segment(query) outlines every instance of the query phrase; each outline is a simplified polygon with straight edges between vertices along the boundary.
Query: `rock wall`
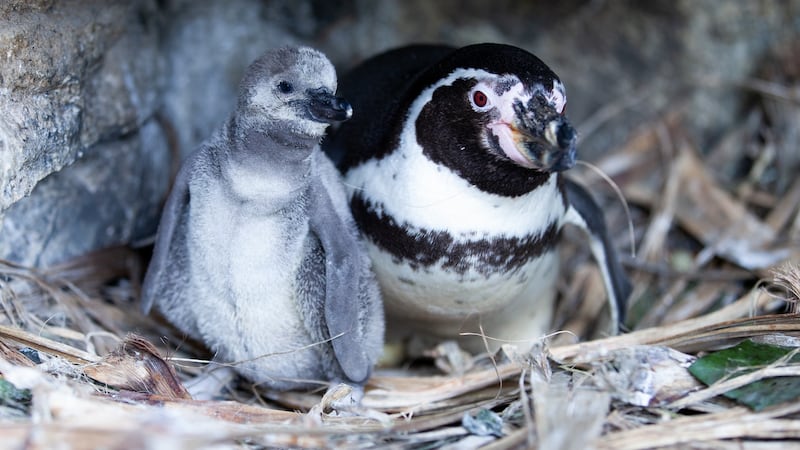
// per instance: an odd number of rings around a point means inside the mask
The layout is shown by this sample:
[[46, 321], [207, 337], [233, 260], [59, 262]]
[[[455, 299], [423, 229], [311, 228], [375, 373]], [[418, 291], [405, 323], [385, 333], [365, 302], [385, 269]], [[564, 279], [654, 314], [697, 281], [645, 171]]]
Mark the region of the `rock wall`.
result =
[[363, 58], [390, 47], [412, 42], [445, 42], [457, 45], [494, 40], [522, 46], [536, 53], [560, 75], [567, 87], [570, 116], [581, 134], [581, 158], [592, 160], [622, 142], [637, 125], [657, 118], [669, 109], [681, 104], [694, 138], [702, 148], [712, 146], [722, 131], [738, 120], [737, 111], [745, 95], [734, 83], [754, 75], [772, 47], [800, 38], [800, 0], [733, 2], [698, 0], [631, 2], [572, 0], [551, 4], [518, 0], [477, 1], [371, 0], [236, 0], [224, 2], [208, 0], [107, 0], [35, 1], [9, 0], [0, 5], [0, 257], [43, 267], [99, 247], [131, 242], [152, 235], [177, 154], [185, 156], [227, 117], [234, 103], [237, 83], [246, 65], [268, 47], [294, 43], [312, 45], [327, 53], [341, 72]]
[[2, 228], [0, 232], [0, 256], [25, 264], [46, 265], [104, 246], [127, 242], [137, 234], [151, 233], [158, 202], [166, 188], [169, 157], [165, 137], [154, 120], [167, 74], [159, 39], [161, 15], [153, 2], [53, 1], [11, 2], [0, 5], [0, 170]]

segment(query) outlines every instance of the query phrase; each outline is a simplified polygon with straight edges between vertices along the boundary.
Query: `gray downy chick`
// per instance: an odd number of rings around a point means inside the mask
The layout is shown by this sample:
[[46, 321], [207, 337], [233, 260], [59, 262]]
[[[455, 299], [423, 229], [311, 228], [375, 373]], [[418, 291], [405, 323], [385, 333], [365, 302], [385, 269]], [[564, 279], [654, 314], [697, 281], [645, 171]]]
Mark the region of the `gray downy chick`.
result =
[[240, 86], [238, 105], [231, 119], [184, 162], [164, 209], [151, 262], [143, 284], [143, 310], [146, 314], [154, 305], [179, 329], [209, 346], [219, 362], [232, 364], [247, 379], [274, 389], [290, 389], [308, 386], [310, 380], [328, 380], [362, 386], [383, 348], [384, 317], [378, 287], [358, 235], [338, 172], [318, 147], [328, 124], [349, 119], [353, 111], [345, 100], [334, 95], [337, 85], [335, 69], [324, 55], [310, 48], [284, 48], [268, 52], [248, 67]]

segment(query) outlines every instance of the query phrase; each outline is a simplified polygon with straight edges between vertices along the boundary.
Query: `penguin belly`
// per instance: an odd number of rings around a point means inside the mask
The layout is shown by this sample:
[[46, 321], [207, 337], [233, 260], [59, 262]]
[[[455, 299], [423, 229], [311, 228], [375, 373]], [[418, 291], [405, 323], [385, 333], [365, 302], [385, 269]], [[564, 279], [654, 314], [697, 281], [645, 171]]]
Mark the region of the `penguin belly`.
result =
[[[193, 248], [191, 254], [193, 278], [192, 296], [195, 302], [203, 302], [216, 310], [197, 315], [199, 331], [221, 362], [231, 364], [247, 378], [255, 382], [268, 382], [271, 387], [291, 388], [305, 385], [291, 380], [323, 379], [324, 375], [320, 369], [318, 350], [314, 346], [297, 306], [295, 284], [296, 274], [308, 249], [306, 244], [308, 225], [305, 215], [292, 209], [300, 209], [302, 205], [292, 205], [280, 212], [260, 211], [258, 205], [229, 200], [208, 202], [215, 208], [198, 208], [193, 222], [198, 224], [196, 236], [189, 237], [199, 239], [203, 236], [217, 236], [215, 240]], [[209, 200], [216, 195], [227, 195], [220, 190], [211, 190]]]
[[497, 348], [505, 341], [526, 342], [536, 339], [548, 331], [552, 315], [558, 259], [555, 247], [566, 208], [557, 174], [533, 191], [517, 197], [506, 197], [481, 191], [447, 168], [433, 163], [422, 155], [421, 149], [413, 147], [409, 150], [398, 151], [382, 159], [369, 161], [349, 171], [345, 179], [351, 190], [351, 207], [354, 216], [366, 238], [373, 267], [382, 289], [387, 317], [387, 340], [409, 337], [430, 337], [432, 342], [455, 338], [471, 352], [485, 349], [482, 339], [460, 334], [483, 331], [491, 340], [491, 349]]
[[[557, 252], [551, 251], [510, 272], [500, 268], [489, 274], [471, 271], [462, 275], [447, 270], [440, 265], [421, 269], [399, 260], [380, 248], [371, 244], [369, 250], [384, 297], [388, 328], [387, 340], [403, 340], [411, 338], [422, 341], [426, 347], [447, 339], [457, 339], [461, 347], [471, 352], [494, 351], [505, 342], [527, 347], [548, 332], [552, 317], [558, 262]], [[482, 333], [487, 337], [486, 343], [478, 335]]]

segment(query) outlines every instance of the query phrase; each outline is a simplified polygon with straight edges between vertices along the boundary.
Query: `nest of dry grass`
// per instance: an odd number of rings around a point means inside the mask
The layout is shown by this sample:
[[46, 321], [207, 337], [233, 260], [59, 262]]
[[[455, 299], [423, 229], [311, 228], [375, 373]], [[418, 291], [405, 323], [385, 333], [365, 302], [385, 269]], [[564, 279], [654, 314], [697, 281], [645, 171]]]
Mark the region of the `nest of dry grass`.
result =
[[[712, 149], [696, 149], [682, 129], [686, 114], [679, 105], [630, 137], [626, 145], [609, 153], [596, 165], [615, 181], [631, 208], [625, 215], [611, 188], [592, 170], [578, 168], [574, 174], [604, 198], [611, 229], [616, 230], [625, 260], [635, 282], [628, 333], [611, 337], [593, 337], [606, 299], [601, 278], [578, 238], [566, 233], [560, 308], [554, 328], [560, 330], [523, 354], [510, 344], [497, 354], [463, 358], [444, 347], [425, 361], [398, 368], [380, 368], [369, 382], [362, 406], [335, 415], [336, 395], [268, 392], [236, 379], [218, 399], [192, 400], [185, 387], [205, 372], [213, 374], [206, 351], [157, 320], [139, 315], [137, 295], [143, 264], [140, 254], [125, 248], [108, 249], [43, 271], [0, 261], [0, 448], [129, 448], [308, 447], [483, 448], [606, 449], [691, 448], [779, 449], [800, 440], [800, 403], [795, 401], [754, 411], [719, 395], [734, 388], [769, 377], [800, 377], [800, 366], [786, 360], [705, 387], [686, 370], [696, 357], [751, 337], [799, 348], [800, 321], [795, 313], [800, 285], [800, 223], [800, 180], [796, 175], [800, 112], [797, 87], [754, 79], [732, 88], [748, 90], [755, 99], [741, 122]], [[632, 236], [628, 236], [628, 216], [632, 223]], [[614, 105], [601, 113], [608, 118]]]

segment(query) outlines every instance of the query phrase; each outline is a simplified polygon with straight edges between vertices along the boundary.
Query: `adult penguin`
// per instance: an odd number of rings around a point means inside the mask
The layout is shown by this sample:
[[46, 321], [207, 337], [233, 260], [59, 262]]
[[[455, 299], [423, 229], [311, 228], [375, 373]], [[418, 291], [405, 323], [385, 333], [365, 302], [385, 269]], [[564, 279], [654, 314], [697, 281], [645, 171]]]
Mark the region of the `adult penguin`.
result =
[[457, 338], [462, 346], [474, 352], [485, 349], [484, 339], [471, 333], [484, 333], [492, 350], [504, 342], [532, 342], [548, 331], [552, 317], [558, 268], [557, 245], [562, 227], [570, 222], [586, 230], [592, 250], [605, 279], [613, 322], [621, 323], [631, 287], [607, 235], [603, 213], [585, 189], [561, 175], [575, 163], [577, 134], [565, 116], [566, 90], [556, 74], [536, 56], [520, 48], [499, 44], [478, 44], [456, 49], [448, 46], [416, 45], [395, 49], [366, 60], [343, 78], [338, 92], [350, 99], [355, 115], [324, 140], [323, 146], [344, 174], [353, 215], [364, 237], [384, 296], [389, 339], [427, 338], [431, 341]]

